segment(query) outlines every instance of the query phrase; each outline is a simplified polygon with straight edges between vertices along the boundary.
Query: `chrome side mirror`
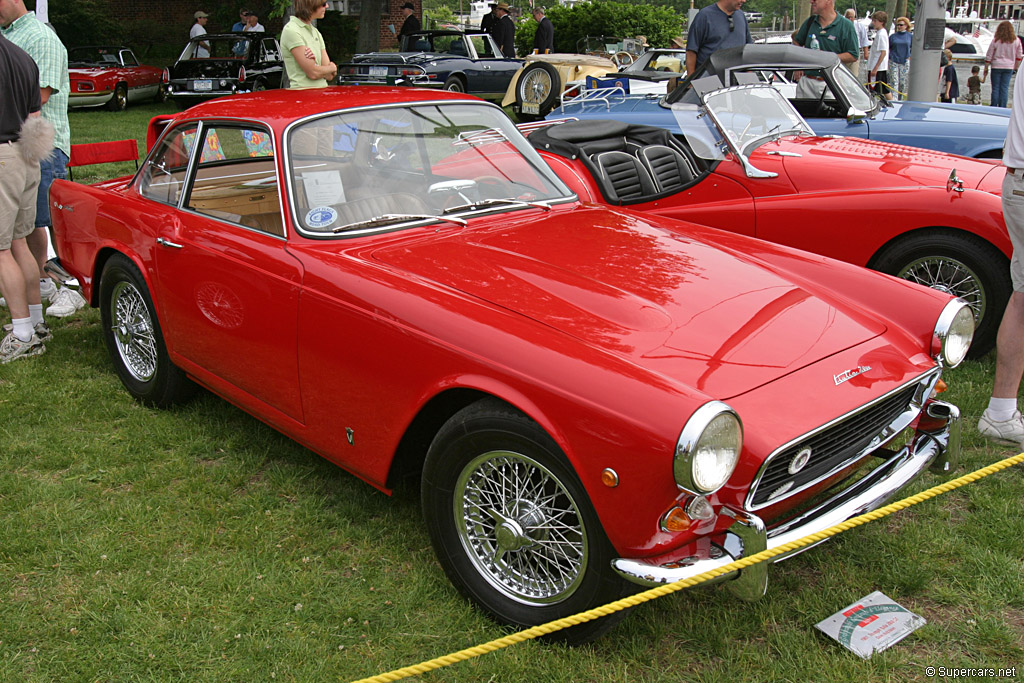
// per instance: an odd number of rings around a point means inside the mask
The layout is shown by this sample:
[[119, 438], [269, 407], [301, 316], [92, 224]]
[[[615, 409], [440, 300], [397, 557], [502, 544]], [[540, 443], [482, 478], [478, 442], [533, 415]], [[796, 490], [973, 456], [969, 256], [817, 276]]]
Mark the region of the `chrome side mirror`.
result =
[[867, 117], [867, 113], [861, 110], [852, 107], [848, 110], [847, 119], [848, 124], [860, 124], [864, 122]]
[[953, 168], [947, 180], [946, 187], [947, 192], [953, 192], [964, 193], [963, 181], [957, 176], [956, 168]]

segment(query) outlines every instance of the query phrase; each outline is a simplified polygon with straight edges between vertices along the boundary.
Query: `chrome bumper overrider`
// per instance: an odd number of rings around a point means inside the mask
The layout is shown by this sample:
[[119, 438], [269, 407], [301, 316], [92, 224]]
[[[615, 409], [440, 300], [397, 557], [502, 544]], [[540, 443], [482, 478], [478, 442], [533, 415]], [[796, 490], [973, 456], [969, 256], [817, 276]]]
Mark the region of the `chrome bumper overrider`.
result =
[[[944, 402], [933, 401], [926, 412], [934, 418], [946, 418], [945, 428], [932, 432], [918, 431], [910, 444], [886, 459], [863, 478], [831, 498], [768, 530], [760, 517], [741, 510], [723, 508], [722, 513], [735, 519], [721, 544], [723, 554], [719, 557], [658, 565], [636, 559], [619, 558], [612, 561], [613, 568], [629, 581], [646, 586], [656, 586], [690, 578], [767, 549], [772, 549], [829, 528], [849, 519], [881, 507], [928, 467], [937, 472], [948, 472], [955, 466], [959, 456], [961, 427], [958, 407]], [[756, 564], [741, 571], [730, 572], [708, 583], [731, 580], [730, 588], [742, 599], [755, 599], [763, 595], [767, 584], [768, 564], [783, 560], [807, 549], [809, 545], [774, 557], [769, 561]]]

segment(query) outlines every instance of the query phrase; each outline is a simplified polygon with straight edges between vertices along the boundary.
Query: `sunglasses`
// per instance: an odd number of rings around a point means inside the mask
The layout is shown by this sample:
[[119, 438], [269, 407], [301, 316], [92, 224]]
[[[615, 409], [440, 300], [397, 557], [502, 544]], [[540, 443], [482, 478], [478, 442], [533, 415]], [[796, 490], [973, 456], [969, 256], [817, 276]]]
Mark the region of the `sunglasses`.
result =
[[727, 15], [727, 18], [730, 32], [733, 32], [735, 27], [734, 23], [734, 19], [732, 15]]

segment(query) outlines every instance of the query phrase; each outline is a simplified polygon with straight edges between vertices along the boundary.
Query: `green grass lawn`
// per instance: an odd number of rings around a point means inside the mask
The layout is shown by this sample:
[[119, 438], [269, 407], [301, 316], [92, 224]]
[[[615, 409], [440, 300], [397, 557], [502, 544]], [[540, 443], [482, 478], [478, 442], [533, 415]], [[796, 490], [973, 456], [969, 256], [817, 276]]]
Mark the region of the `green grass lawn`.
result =
[[[140, 407], [120, 386], [104, 349], [97, 311], [86, 310], [71, 318], [51, 321], [55, 337], [44, 356], [0, 368], [0, 681], [304, 681], [345, 680], [369, 676], [494, 639], [507, 633], [459, 597], [433, 558], [414, 489], [387, 497], [221, 400], [202, 392], [188, 405], [167, 412]], [[699, 588], [640, 606], [620, 626], [595, 644], [574, 649], [532, 641], [422, 676], [424, 681], [928, 681], [925, 667], [1024, 667], [1024, 487], [1024, 470], [1017, 467], [845, 534], [771, 569], [767, 597], [756, 603], [739, 603], [723, 587]], [[929, 624], [889, 650], [864, 662], [818, 634], [813, 624], [877, 589], [927, 619]], [[974, 427], [988, 397], [993, 366], [992, 356], [947, 373], [948, 398], [964, 411], [964, 457], [956, 476], [1017, 453], [982, 442]], [[74, 142], [138, 137], [143, 145], [147, 120], [172, 106], [144, 105], [121, 114], [95, 110], [71, 113]], [[914, 493], [953, 477], [928, 474], [911, 489]], [[96, 167], [100, 178], [133, 170]]]

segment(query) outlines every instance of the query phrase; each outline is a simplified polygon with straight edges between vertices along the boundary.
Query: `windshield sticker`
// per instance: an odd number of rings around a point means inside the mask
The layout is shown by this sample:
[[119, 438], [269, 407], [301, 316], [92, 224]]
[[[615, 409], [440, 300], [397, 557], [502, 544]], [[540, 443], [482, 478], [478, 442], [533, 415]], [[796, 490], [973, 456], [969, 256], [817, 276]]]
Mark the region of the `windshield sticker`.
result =
[[333, 208], [329, 206], [323, 206], [311, 209], [305, 216], [305, 223], [311, 228], [322, 228], [327, 227], [335, 223], [338, 217], [338, 212]]

